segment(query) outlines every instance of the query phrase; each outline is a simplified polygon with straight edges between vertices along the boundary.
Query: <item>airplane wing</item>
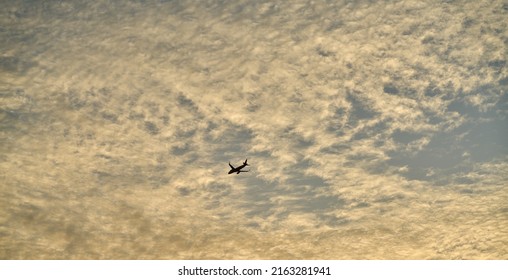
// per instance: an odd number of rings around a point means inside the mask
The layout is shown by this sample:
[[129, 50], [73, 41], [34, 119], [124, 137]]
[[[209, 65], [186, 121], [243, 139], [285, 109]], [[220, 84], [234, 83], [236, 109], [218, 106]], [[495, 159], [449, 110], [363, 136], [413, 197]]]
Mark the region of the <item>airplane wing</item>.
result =
[[231, 168], [234, 169], [236, 169], [229, 163], [228, 163]]

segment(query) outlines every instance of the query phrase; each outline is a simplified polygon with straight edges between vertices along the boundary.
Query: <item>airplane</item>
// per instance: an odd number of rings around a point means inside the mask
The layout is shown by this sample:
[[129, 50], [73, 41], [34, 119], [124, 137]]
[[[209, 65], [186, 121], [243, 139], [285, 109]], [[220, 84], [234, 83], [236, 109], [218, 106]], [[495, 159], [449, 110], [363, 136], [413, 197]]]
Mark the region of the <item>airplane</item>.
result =
[[243, 167], [250, 165], [248, 164], [247, 163], [247, 159], [246, 159], [243, 164], [235, 168], [235, 167], [230, 164], [232, 163], [229, 163], [229, 165], [231, 168], [231, 170], [227, 173], [230, 174], [237, 172], [235, 173], [239, 174], [241, 172], [249, 172], [249, 170], [245, 171], [240, 169], [245, 168]]

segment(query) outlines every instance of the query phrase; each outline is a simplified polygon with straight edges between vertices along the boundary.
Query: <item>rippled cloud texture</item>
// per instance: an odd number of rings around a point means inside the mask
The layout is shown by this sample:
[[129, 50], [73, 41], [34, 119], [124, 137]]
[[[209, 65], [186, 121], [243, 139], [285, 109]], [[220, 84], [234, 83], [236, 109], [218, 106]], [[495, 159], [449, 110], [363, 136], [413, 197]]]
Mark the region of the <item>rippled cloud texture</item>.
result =
[[[508, 137], [507, 4], [502, 1], [209, 1], [3, 1], [0, 13], [0, 170], [0, 259], [506, 259], [508, 255]], [[228, 175], [228, 161], [238, 166], [248, 157], [251, 172]]]

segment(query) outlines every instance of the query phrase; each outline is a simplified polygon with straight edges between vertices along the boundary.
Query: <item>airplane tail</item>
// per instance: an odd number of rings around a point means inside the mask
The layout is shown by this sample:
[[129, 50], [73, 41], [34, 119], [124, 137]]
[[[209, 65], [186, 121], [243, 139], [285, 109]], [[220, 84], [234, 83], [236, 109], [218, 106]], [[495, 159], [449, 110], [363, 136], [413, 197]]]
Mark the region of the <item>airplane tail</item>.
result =
[[250, 164], [247, 164], [247, 159], [246, 159], [243, 164], [247, 166]]

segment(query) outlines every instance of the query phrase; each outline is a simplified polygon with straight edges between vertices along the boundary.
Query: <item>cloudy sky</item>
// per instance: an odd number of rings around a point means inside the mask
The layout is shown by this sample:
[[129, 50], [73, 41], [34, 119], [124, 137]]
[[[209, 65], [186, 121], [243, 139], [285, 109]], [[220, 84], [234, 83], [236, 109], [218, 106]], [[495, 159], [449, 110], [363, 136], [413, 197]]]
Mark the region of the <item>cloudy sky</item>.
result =
[[[507, 66], [508, 6], [505, 1], [305, 1], [179, 1], [19, 1], [2, 0], [0, 14], [0, 259], [508, 259], [508, 74]], [[228, 161], [237, 166], [248, 157], [251, 172], [228, 175]]]

